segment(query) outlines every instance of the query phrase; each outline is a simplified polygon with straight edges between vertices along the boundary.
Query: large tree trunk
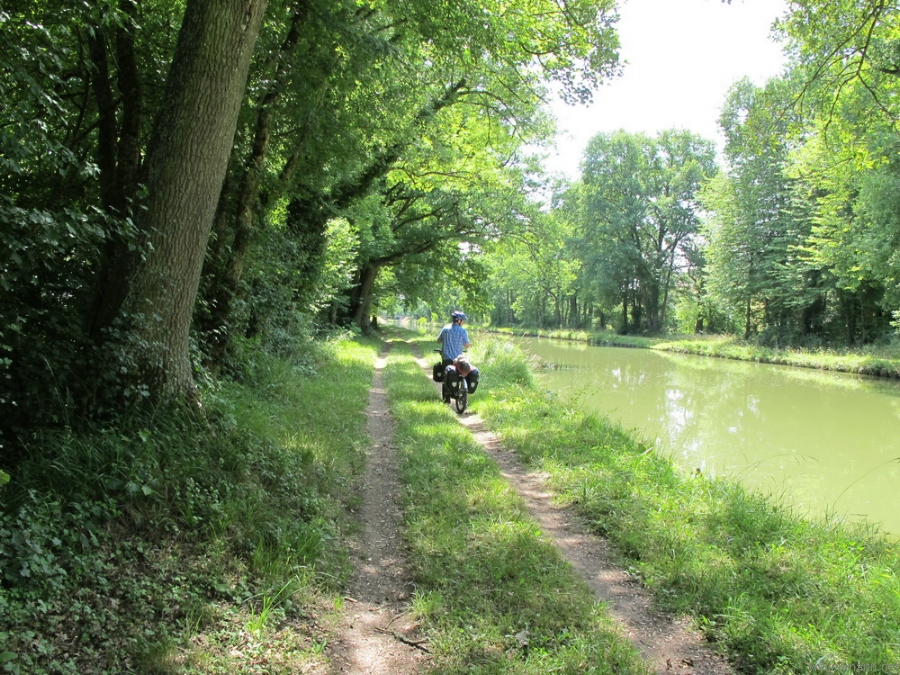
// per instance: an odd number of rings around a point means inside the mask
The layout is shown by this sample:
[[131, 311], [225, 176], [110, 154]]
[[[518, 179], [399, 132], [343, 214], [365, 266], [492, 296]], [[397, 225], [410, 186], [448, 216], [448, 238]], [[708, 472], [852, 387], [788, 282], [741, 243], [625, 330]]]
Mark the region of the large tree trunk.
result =
[[206, 287], [203, 292], [209, 307], [209, 314], [200, 325], [214, 363], [222, 360], [231, 343], [233, 307], [239, 296], [245, 261], [259, 222], [264, 215], [260, 202], [260, 184], [265, 172], [271, 141], [273, 117], [291, 73], [289, 65], [299, 43], [308, 8], [304, 3], [298, 3], [280, 50], [272, 57], [272, 63], [266, 70], [267, 86], [257, 104], [254, 132], [249, 156], [239, 161], [232, 155], [232, 165], [221, 194], [215, 224], [216, 244], [207, 259], [203, 277]]
[[195, 393], [188, 348], [189, 330], [204, 256], [231, 149], [253, 49], [265, 9], [266, 0], [188, 0], [161, 110], [157, 119], [146, 162], [147, 208], [140, 223], [148, 244], [145, 257], [130, 281], [124, 307], [127, 328], [124, 353], [127, 365], [154, 397], [192, 397]]
[[379, 269], [376, 265], [366, 265], [360, 272], [359, 279], [358, 298], [356, 306], [354, 309], [353, 322], [365, 333], [369, 332], [370, 328], [370, 320], [375, 283]]
[[[660, 294], [659, 283], [654, 276], [642, 285], [644, 301], [642, 304], [646, 323], [647, 331], [652, 334], [660, 331], [660, 323], [659, 319], [660, 313]], [[638, 330], [640, 330], [639, 322], [636, 321]]]

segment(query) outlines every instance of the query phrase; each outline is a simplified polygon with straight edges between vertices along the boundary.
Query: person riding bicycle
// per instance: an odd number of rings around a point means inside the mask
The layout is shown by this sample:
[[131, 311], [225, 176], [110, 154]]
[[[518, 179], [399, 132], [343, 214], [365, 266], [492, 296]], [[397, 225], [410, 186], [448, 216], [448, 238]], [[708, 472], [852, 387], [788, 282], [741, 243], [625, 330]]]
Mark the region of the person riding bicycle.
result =
[[[441, 345], [442, 366], [444, 370], [444, 381], [448, 384], [455, 383], [457, 376], [465, 377], [469, 393], [474, 392], [478, 385], [479, 375], [478, 369], [470, 364], [463, 351], [470, 346], [468, 335], [462, 324], [468, 319], [463, 312], [456, 310], [451, 315], [451, 323], [443, 327], [438, 336], [438, 341]], [[448, 398], [445, 392], [444, 398], [446, 402]]]
[[468, 334], [462, 324], [468, 319], [463, 312], [457, 310], [452, 312], [451, 317], [451, 323], [444, 326], [440, 332], [437, 340], [441, 345], [441, 354], [444, 366], [450, 365], [456, 357], [463, 353], [463, 351], [470, 346]]

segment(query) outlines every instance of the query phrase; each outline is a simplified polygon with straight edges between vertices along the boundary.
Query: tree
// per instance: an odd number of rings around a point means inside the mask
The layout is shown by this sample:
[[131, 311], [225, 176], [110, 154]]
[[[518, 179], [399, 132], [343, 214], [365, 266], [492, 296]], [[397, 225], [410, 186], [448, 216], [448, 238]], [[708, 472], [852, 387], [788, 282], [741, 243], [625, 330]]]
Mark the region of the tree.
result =
[[582, 262], [573, 257], [569, 248], [571, 228], [558, 211], [543, 212], [536, 209], [531, 213], [526, 225], [517, 232], [507, 234], [492, 249], [489, 256], [490, 282], [496, 305], [501, 311], [493, 316], [496, 324], [524, 323], [531, 326], [560, 327], [567, 323], [576, 323], [580, 320], [576, 312], [571, 312], [571, 303], [575, 295], [575, 286]]
[[820, 271], [831, 290], [831, 323], [843, 325], [847, 342], [869, 341], [887, 332], [890, 313], [898, 311], [900, 299], [894, 280], [898, 267], [891, 254], [897, 242], [897, 224], [892, 214], [897, 166], [893, 159], [900, 141], [898, 130], [900, 115], [897, 99], [900, 71], [897, 5], [883, 0], [846, 0], [835, 3], [807, 0], [796, 4], [781, 26], [793, 55], [793, 77], [802, 84], [797, 100], [804, 117], [801, 142], [790, 173], [797, 182], [796, 201], [814, 224], [803, 250], [802, 264]]
[[[407, 254], [413, 272], [393, 278], [412, 279], [428, 254], [448, 261], [456, 223], [477, 222], [474, 194], [455, 178], [442, 185], [440, 172], [460, 159], [461, 147], [442, 158], [440, 144], [452, 149], [449, 108], [467, 109], [466, 124], [478, 116], [494, 121], [481, 127], [491, 150], [479, 155], [501, 168], [513, 155], [508, 139], [532, 140], [542, 123], [536, 113], [545, 81], [557, 80], [571, 97], [581, 97], [616, 66], [613, 2], [578, 0], [563, 7], [550, 0], [507, 3], [435, 3], [413, 0], [361, 3], [351, 0], [275, 0], [244, 1], [96, 0], [82, 3], [44, 0], [13, 4], [1, 12], [0, 89], [4, 95], [0, 134], [0, 218], [3, 234], [0, 267], [5, 292], [0, 300], [0, 364], [4, 377], [0, 400], [3, 429], [63, 417], [74, 401], [90, 409], [100, 396], [140, 392], [156, 400], [195, 396], [188, 347], [199, 278], [203, 277], [202, 329], [244, 335], [273, 325], [272, 318], [323, 307], [347, 277], [346, 261], [353, 251], [359, 264], [375, 220], [347, 219], [345, 230], [328, 225], [372, 198], [380, 214], [423, 214], [429, 226], [401, 228], [424, 236], [431, 225], [444, 234], [432, 250]], [[248, 275], [248, 263], [263, 260], [262, 249], [283, 266], [261, 264]], [[62, 396], [44, 396], [55, 385]], [[206, 273], [198, 266], [209, 253]], [[261, 295], [273, 303], [253, 303]]]
[[146, 210], [139, 223], [146, 240], [145, 255], [130, 279], [123, 306], [124, 332], [119, 360], [136, 375], [136, 383], [156, 398], [195, 396], [195, 388], [189, 354], [189, 333], [205, 251], [230, 153], [253, 49], [265, 10], [266, 0], [233, 1], [193, 0], [188, 1], [162, 105], [149, 146], [145, 169], [147, 193]]
[[699, 219], [698, 191], [703, 182], [716, 172], [713, 144], [687, 132], [671, 131], [662, 133], [655, 139], [639, 134], [620, 133], [595, 135], [586, 150], [582, 173], [583, 208], [581, 236], [586, 276], [594, 280], [594, 285], [618, 296], [622, 307], [622, 329], [660, 331], [665, 329], [673, 278], [683, 261], [682, 248], [697, 230]]
[[[385, 204], [395, 203], [397, 177], [416, 171], [422, 154], [416, 146], [435, 153], [429, 170], [435, 172], [434, 184], [453, 179], [453, 167], [441, 167], [437, 151], [453, 145], [429, 136], [435, 133], [448, 139], [447, 130], [438, 131], [445, 108], [467, 106], [469, 121], [477, 116], [496, 121], [497, 138], [533, 139], [543, 78], [558, 80], [571, 98], [584, 98], [601, 76], [614, 71], [616, 64], [612, 3], [578, 2], [563, 8], [549, 2], [484, 7], [483, 2], [447, 6], [418, 2], [398, 2], [363, 8], [354, 3], [317, 3], [310, 0], [289, 4], [295, 20], [299, 15], [319, 38], [297, 45], [286, 28], [280, 41], [273, 39], [271, 64], [312, 59], [324, 66], [315, 70], [322, 84], [317, 107], [307, 106], [292, 90], [309, 85], [289, 77], [275, 90], [280, 78], [260, 70], [261, 98], [255, 129], [248, 121], [244, 154], [258, 158], [258, 132], [263, 113], [285, 142], [270, 155], [269, 171], [278, 174], [278, 179], [264, 178], [265, 199], [249, 199], [261, 207], [252, 218], [240, 217], [236, 202], [248, 201], [223, 196], [214, 249], [215, 279], [205, 295], [210, 314], [220, 314], [210, 322], [209, 332], [228, 336], [230, 298], [239, 293], [239, 283], [251, 233], [283, 199], [289, 200], [290, 229], [314, 245], [308, 254], [313, 259], [329, 218], [340, 216], [378, 190], [393, 192], [381, 195]], [[359, 324], [368, 320], [366, 307], [379, 264], [365, 268], [362, 259], [357, 289], [350, 298], [350, 317]], [[246, 165], [242, 160], [231, 162], [236, 167], [229, 185], [248, 186]], [[512, 154], [505, 149], [493, 157], [501, 163]], [[328, 54], [341, 54], [341, 59], [328, 64]], [[496, 141], [486, 134], [480, 140], [492, 145]], [[354, 224], [364, 229], [369, 226], [357, 217]], [[420, 191], [415, 185], [406, 195]]]
[[779, 114], [784, 97], [774, 81], [767, 89], [759, 89], [745, 79], [732, 87], [719, 122], [726, 137], [725, 155], [727, 164], [726, 172], [710, 183], [702, 198], [708, 214], [703, 230], [708, 243], [705, 252], [707, 263], [705, 270], [706, 289], [713, 303], [722, 308], [742, 330], [746, 339], [761, 329], [791, 330], [794, 307], [811, 302], [802, 281], [791, 278], [799, 268], [791, 265], [806, 230], [790, 211], [791, 183], [785, 172], [789, 149], [787, 133], [789, 119]]
[[710, 299], [731, 315], [747, 337], [753, 334], [780, 342], [839, 340], [851, 343], [872, 340], [886, 332], [888, 312], [896, 308], [900, 294], [891, 293], [890, 282], [896, 265], [891, 254], [898, 241], [895, 209], [893, 156], [898, 145], [896, 97], [898, 78], [896, 6], [880, 0], [850, 0], [835, 2], [805, 0], [792, 4], [791, 11], [780, 24], [792, 58], [790, 71], [761, 90], [742, 82], [730, 93], [721, 122], [727, 137], [728, 174], [708, 189], [704, 201], [709, 210], [706, 282]]

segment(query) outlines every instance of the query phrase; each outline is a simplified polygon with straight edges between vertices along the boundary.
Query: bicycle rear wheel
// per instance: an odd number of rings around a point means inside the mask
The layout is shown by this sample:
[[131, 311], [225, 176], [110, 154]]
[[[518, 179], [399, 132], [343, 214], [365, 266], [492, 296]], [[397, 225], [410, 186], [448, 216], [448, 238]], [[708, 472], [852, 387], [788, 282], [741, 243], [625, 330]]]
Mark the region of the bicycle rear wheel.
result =
[[465, 411], [467, 404], [467, 392], [464, 387], [460, 387], [456, 394], [455, 403], [456, 409], [459, 414], [461, 414]]

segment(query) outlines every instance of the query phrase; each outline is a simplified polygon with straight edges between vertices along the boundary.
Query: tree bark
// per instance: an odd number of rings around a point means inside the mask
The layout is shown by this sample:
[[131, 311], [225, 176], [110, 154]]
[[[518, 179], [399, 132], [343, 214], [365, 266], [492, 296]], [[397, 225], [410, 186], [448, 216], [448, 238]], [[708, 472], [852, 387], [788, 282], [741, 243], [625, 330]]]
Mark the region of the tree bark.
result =
[[367, 265], [360, 272], [359, 294], [357, 304], [354, 310], [353, 321], [364, 332], [369, 332], [370, 328], [370, 320], [373, 298], [373, 294], [379, 268], [373, 265]]
[[204, 256], [235, 133], [251, 57], [265, 9], [266, 0], [188, 0], [161, 110], [156, 122], [146, 162], [147, 205], [140, 224], [148, 245], [145, 256], [135, 272], [128, 287], [124, 308], [126, 323], [123, 363], [154, 398], [194, 397], [196, 393], [189, 356], [189, 332]]
[[137, 11], [134, 0], [121, 0], [120, 5], [122, 10], [131, 20], [126, 27], [120, 27], [117, 32], [118, 87], [122, 98], [122, 116], [118, 152], [117, 182], [121, 192], [119, 196], [120, 203], [119, 208], [126, 212], [135, 196], [138, 188], [141, 159], [141, 132], [143, 120], [143, 98], [141, 93], [139, 72], [135, 48], [135, 32], [137, 24]]
[[[239, 177], [226, 179], [220, 198], [216, 222], [217, 243], [208, 259], [207, 286], [204, 292], [211, 311], [201, 327], [209, 343], [213, 362], [221, 361], [231, 342], [231, 320], [234, 302], [238, 295], [246, 257], [250, 249], [258, 221], [262, 216], [259, 204], [259, 189], [269, 152], [272, 129], [272, 121], [290, 75], [289, 63], [297, 48], [308, 9], [304, 3], [298, 3], [285, 38], [270, 67], [273, 72], [267, 75], [268, 85], [257, 105], [253, 139], [249, 156], [240, 163]], [[231, 230], [233, 234], [230, 247], [225, 242]], [[232, 155], [233, 166], [238, 164]], [[233, 189], [234, 195], [225, 194]]]
[[109, 213], [117, 206], [115, 197], [116, 185], [116, 157], [117, 135], [116, 107], [110, 77], [107, 42], [106, 37], [100, 26], [94, 26], [88, 40], [92, 69], [91, 84], [98, 110], [97, 137], [97, 164], [99, 171], [100, 194], [102, 207]]

